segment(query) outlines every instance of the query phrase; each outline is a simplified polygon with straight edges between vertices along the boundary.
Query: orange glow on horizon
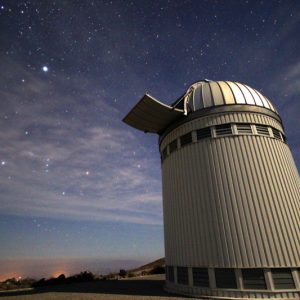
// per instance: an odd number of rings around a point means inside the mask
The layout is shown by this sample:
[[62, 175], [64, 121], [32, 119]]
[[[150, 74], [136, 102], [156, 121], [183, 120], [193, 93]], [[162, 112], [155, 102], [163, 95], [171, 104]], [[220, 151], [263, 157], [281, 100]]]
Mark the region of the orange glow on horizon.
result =
[[63, 274], [67, 277], [68, 276], [68, 272], [66, 270], [62, 270], [61, 268], [61, 270], [53, 272], [51, 275], [52, 278], [56, 278], [62, 274]]
[[[27, 276], [24, 277], [23, 274], [22, 274], [15, 272], [8, 272], [10, 273], [1, 274], [0, 277], [0, 282], [2, 282], [8, 279], [15, 278], [16, 280], [20, 280], [24, 278]], [[69, 274], [66, 270], [60, 269], [58, 271], [54, 271], [44, 278], [56, 278], [62, 274], [64, 274], [66, 277], [70, 275]], [[41, 278], [36, 278], [39, 279]], [[29, 275], [28, 277], [30, 277]]]
[[23, 279], [22, 275], [19, 274], [21, 273], [13, 272], [9, 272], [11, 273], [1, 274], [0, 277], [0, 282], [2, 282], [8, 279], [15, 278], [17, 280], [21, 279], [22, 277]]

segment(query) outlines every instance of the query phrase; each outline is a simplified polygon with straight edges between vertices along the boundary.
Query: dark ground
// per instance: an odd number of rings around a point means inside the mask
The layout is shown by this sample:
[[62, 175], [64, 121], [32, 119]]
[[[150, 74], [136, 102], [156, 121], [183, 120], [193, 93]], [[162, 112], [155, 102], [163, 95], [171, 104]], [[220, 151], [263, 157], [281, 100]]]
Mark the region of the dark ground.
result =
[[0, 292], [0, 299], [15, 300], [39, 300], [37, 299], [46, 300], [65, 300], [69, 299], [74, 300], [84, 300], [88, 299], [99, 300], [125, 299], [148, 300], [164, 300], [171, 299], [173, 300], [185, 298], [168, 294], [163, 290], [164, 284], [164, 275], [151, 275], [142, 277], [125, 280], [119, 280], [101, 281], [81, 283], [62, 285], [32, 289], [28, 290], [5, 292]]

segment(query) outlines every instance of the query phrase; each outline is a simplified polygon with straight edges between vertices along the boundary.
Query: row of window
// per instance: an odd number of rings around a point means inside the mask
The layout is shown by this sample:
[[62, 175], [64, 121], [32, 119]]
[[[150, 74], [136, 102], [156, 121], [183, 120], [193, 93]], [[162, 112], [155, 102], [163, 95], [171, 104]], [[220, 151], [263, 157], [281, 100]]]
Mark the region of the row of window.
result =
[[[267, 289], [266, 281], [264, 271], [263, 269], [258, 269], [241, 269], [243, 284], [244, 289], [248, 289], [263, 290]], [[214, 269], [216, 288], [237, 289], [237, 281], [236, 274], [234, 269], [226, 268], [216, 268]], [[271, 269], [272, 278], [275, 289], [294, 289], [296, 288], [294, 280], [292, 274], [291, 269], [287, 268], [281, 268], [275, 269]], [[207, 268], [192, 268], [193, 284], [194, 286], [208, 288], [209, 286], [209, 276]], [[177, 267], [177, 284], [189, 285], [189, 280], [188, 267]], [[171, 282], [175, 282], [175, 276], [174, 267], [170, 266], [166, 266], [166, 272], [167, 280]], [[300, 273], [299, 269], [297, 273]]]
[[[272, 127], [264, 125], [259, 124], [239, 123], [227, 123], [224, 124], [208, 127], [203, 128], [196, 130], [196, 141], [199, 141], [203, 139], [214, 137], [218, 137], [232, 135], [248, 135], [246, 134], [255, 135], [259, 135], [276, 138], [286, 143], [286, 137], [278, 130]], [[189, 144], [193, 143], [193, 139], [192, 132], [188, 132], [190, 133], [185, 134], [174, 140], [168, 145], [165, 147], [161, 153], [161, 157], [162, 161], [179, 148], [181, 148]]]

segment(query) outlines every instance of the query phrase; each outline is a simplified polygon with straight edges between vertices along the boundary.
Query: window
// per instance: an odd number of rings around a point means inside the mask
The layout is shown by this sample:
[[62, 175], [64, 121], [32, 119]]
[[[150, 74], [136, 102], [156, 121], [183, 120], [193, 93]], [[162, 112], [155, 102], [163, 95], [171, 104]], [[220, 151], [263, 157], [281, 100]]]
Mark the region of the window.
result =
[[177, 267], [177, 281], [179, 284], [183, 284], [188, 285], [188, 268], [186, 267]]
[[176, 150], [177, 150], [177, 139], [176, 139], [170, 143], [169, 146], [169, 152], [170, 154]]
[[221, 124], [223, 125], [219, 125], [215, 126], [216, 132], [216, 136], [220, 136], [233, 134], [232, 133], [231, 124]]
[[245, 289], [267, 289], [263, 269], [242, 269], [242, 274], [244, 286]]
[[174, 268], [171, 266], [167, 266], [166, 271], [166, 276], [168, 281], [173, 282], [174, 282]]
[[236, 125], [238, 133], [239, 134], [252, 134], [252, 132], [251, 125], [249, 124], [243, 123], [240, 123], [236, 124]]
[[295, 289], [295, 285], [292, 274], [290, 269], [272, 269], [272, 275], [275, 289]]
[[260, 125], [256, 124], [256, 129], [258, 134], [261, 135], [270, 136], [269, 132], [268, 127], [264, 125]]
[[194, 286], [205, 287], [209, 287], [209, 280], [208, 273], [208, 269], [204, 268], [193, 268], [193, 280]]
[[196, 133], [197, 133], [197, 140], [201, 140], [202, 139], [211, 137], [211, 128], [209, 127], [205, 127], [207, 128], [198, 129]]
[[274, 128], [272, 128], [273, 135], [276, 139], [280, 139], [281, 141], [281, 136], [279, 130], [278, 130]]
[[192, 133], [190, 133], [192, 132], [188, 133], [180, 137], [180, 139], [181, 147], [182, 147], [188, 144], [192, 143]]
[[237, 287], [234, 269], [215, 269], [215, 274], [216, 284], [217, 288], [225, 288], [236, 289]]

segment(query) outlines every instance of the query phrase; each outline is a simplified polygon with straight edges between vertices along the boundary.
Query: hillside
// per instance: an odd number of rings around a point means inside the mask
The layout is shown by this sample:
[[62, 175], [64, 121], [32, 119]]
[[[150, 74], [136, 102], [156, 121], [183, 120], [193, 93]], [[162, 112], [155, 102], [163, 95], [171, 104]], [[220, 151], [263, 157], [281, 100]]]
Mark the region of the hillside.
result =
[[159, 259], [154, 261], [139, 267], [131, 270], [128, 270], [128, 273], [133, 274], [136, 276], [149, 274], [153, 274], [157, 272], [162, 273], [165, 267], [165, 258], [161, 258]]

